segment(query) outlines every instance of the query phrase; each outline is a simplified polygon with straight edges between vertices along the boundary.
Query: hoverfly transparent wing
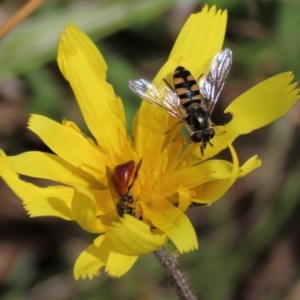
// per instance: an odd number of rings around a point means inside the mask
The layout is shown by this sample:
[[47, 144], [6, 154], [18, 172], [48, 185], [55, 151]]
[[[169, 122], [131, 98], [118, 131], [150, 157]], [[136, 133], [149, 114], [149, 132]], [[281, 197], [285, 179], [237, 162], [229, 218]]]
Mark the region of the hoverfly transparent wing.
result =
[[225, 48], [214, 56], [211, 61], [207, 70], [200, 79], [199, 84], [199, 88], [200, 92], [206, 100], [207, 107], [209, 115], [211, 115], [220, 94], [223, 88], [225, 81], [230, 69], [232, 61], [232, 52], [229, 48]]
[[151, 83], [144, 79], [139, 79], [137, 80], [129, 80], [129, 86], [132, 91], [146, 101], [153, 105], [162, 109], [166, 111], [173, 116], [176, 117], [182, 121], [185, 121], [185, 117], [179, 106], [180, 104], [180, 100], [178, 96], [170, 87], [163, 83], [159, 84], [160, 83]]

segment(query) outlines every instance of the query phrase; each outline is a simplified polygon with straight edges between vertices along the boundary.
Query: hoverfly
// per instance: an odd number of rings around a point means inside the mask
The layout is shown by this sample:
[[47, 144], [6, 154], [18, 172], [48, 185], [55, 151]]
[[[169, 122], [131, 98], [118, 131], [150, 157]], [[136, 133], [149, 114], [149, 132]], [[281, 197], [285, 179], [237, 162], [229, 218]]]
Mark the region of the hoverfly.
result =
[[116, 166], [112, 173], [107, 167], [108, 184], [113, 198], [116, 204], [116, 209], [119, 216], [121, 217], [125, 214], [129, 214], [141, 220], [142, 218], [141, 213], [136, 210], [136, 206], [133, 198], [130, 192], [137, 178], [138, 174], [142, 161], [141, 159], [135, 169], [135, 162], [132, 160], [129, 161], [124, 163], [120, 165]]
[[216, 54], [209, 63], [206, 71], [201, 75], [198, 83], [192, 74], [182, 66], [178, 66], [174, 72], [173, 77], [174, 91], [165, 80], [165, 84], [159, 83], [151, 83], [144, 79], [133, 80], [129, 80], [129, 86], [132, 91], [151, 104], [164, 110], [184, 123], [190, 132], [190, 139], [192, 142], [199, 143], [202, 156], [207, 145], [213, 146], [210, 141], [215, 135], [214, 125], [210, 118], [219, 96], [222, 90], [232, 62], [232, 53], [230, 49], [226, 48]]

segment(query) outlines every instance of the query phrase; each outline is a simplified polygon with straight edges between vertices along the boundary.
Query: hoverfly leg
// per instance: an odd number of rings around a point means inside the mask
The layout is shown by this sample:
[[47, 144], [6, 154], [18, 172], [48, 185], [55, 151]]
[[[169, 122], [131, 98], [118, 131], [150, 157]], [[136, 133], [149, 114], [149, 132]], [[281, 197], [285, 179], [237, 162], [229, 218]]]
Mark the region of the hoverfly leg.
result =
[[201, 143], [200, 146], [201, 156], [204, 157], [204, 151], [206, 148], [207, 144], [209, 144], [212, 148], [213, 146], [213, 145], [209, 140], [205, 140], [207, 141]]
[[204, 157], [204, 152], [205, 146], [201, 145], [200, 146], [201, 156]]
[[218, 126], [213, 123], [212, 122], [212, 127], [213, 127], [220, 133], [225, 133], [227, 132], [219, 129], [219, 126]]

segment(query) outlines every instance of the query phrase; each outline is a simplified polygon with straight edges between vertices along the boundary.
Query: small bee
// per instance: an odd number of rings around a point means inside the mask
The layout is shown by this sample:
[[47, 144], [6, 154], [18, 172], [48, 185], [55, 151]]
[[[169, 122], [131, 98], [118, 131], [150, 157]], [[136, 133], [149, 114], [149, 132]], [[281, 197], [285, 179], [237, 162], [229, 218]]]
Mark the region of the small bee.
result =
[[141, 220], [142, 218], [141, 213], [137, 211], [135, 205], [134, 200], [130, 192], [130, 191], [134, 184], [138, 175], [138, 174], [142, 161], [141, 159], [135, 169], [135, 161], [131, 160], [123, 164], [116, 166], [112, 173], [107, 167], [107, 174], [109, 187], [113, 198], [116, 204], [116, 209], [119, 216], [121, 217], [125, 214], [129, 214]]
[[174, 72], [173, 77], [173, 81], [174, 91], [167, 82], [163, 83], [151, 83], [144, 79], [130, 80], [129, 85], [132, 91], [151, 104], [160, 108], [166, 111], [171, 115], [177, 118], [182, 122], [184, 122], [187, 128], [190, 132], [190, 138], [192, 142], [199, 143], [202, 156], [207, 145], [213, 146], [210, 141], [214, 137], [215, 133], [214, 126], [210, 118], [219, 96], [222, 90], [232, 62], [232, 53], [230, 49], [226, 48], [214, 56], [208, 65], [207, 69], [201, 77], [198, 83], [191, 73], [182, 66], [178, 66]]

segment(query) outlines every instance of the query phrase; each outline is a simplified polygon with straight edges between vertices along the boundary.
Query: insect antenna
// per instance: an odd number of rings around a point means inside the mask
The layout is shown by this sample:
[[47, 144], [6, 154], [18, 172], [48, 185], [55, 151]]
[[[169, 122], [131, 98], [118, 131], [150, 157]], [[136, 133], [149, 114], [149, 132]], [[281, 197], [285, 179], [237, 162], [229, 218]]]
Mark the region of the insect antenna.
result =
[[139, 169], [140, 169], [142, 162], [143, 159], [141, 159], [136, 167], [133, 178], [132, 177], [132, 181], [130, 185], [128, 186], [127, 193], [129, 193], [131, 189], [134, 184], [134, 183], [137, 178]]

